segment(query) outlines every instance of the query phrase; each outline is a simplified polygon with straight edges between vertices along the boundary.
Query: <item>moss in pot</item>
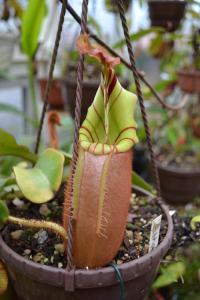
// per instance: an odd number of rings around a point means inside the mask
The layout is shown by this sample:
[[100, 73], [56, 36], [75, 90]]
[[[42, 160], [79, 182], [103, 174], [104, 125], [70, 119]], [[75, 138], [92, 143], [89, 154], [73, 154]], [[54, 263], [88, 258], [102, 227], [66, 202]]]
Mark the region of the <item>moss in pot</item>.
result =
[[[97, 57], [102, 63], [102, 80], [93, 103], [79, 132], [79, 154], [73, 184], [73, 200], [74, 240], [73, 259], [77, 268], [74, 273], [76, 290], [72, 293], [68, 289], [68, 283], [71, 273], [58, 269], [31, 262], [11, 251], [2, 239], [0, 241], [1, 245], [0, 256], [6, 263], [18, 294], [24, 300], [28, 294], [29, 299], [54, 299], [58, 297], [62, 299], [115, 299], [119, 296], [119, 289], [114, 270], [110, 267], [102, 268], [112, 260], [119, 248], [124, 235], [128, 213], [131, 193], [131, 148], [137, 140], [135, 129], [136, 125], [132, 114], [136, 100], [135, 95], [123, 89], [117, 79], [113, 69], [118, 60], [112, 58], [103, 50], [90, 44], [86, 35], [79, 39], [79, 48], [81, 52]], [[21, 165], [14, 168], [15, 177], [18, 186], [26, 199], [35, 204], [50, 204], [61, 184], [64, 159], [63, 153], [57, 150], [47, 149], [38, 159], [33, 168], [27, 168]], [[162, 205], [162, 210], [166, 217], [169, 226], [165, 237], [158, 247], [150, 253], [135, 261], [131, 261], [122, 265], [119, 269], [122, 275], [126, 291], [125, 299], [143, 299], [147, 291], [148, 286], [152, 281], [161, 258], [167, 250], [170, 244], [172, 232], [172, 224], [167, 208]], [[70, 177], [62, 211], [63, 218], [62, 224], [39, 219], [33, 220], [16, 217], [8, 216], [7, 221], [24, 226], [49, 230], [57, 233], [63, 241], [64, 253], [67, 246], [67, 232], [69, 204], [68, 193], [72, 187]]]

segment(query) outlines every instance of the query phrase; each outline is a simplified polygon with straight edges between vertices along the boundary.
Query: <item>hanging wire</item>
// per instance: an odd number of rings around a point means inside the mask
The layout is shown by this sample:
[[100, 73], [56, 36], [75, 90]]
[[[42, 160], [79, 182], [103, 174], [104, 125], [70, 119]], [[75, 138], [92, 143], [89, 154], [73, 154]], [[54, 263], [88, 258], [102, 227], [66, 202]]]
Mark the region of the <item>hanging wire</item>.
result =
[[[153, 87], [147, 80], [144, 75], [144, 73], [138, 70], [137, 71], [138, 75], [142, 82], [148, 87], [152, 94], [157, 100], [161, 105], [163, 108], [174, 111], [178, 111], [184, 107], [188, 99], [188, 97], [186, 98], [184, 94], [183, 97], [180, 98], [180, 100], [177, 104], [173, 105], [170, 104], [165, 102], [165, 100], [161, 98]], [[126, 61], [123, 57], [108, 45], [95, 34], [87, 27], [87, 32], [90, 36], [93, 39], [99, 44], [109, 51], [113, 56], [118, 57], [119, 57], [121, 62], [129, 69], [132, 70], [131, 64]], [[69, 3], [66, 3], [66, 7], [69, 12], [77, 22], [77, 23], [81, 24], [81, 19], [74, 9], [73, 8]], [[63, 2], [67, 0], [59, 0]]]
[[35, 154], [37, 154], [38, 153], [41, 137], [42, 130], [44, 122], [45, 115], [47, 111], [49, 94], [50, 94], [52, 84], [53, 80], [53, 74], [55, 66], [58, 50], [60, 42], [61, 35], [63, 27], [64, 20], [66, 9], [67, 0], [66, 0], [62, 2], [62, 7], [60, 15], [58, 27], [55, 42], [53, 52], [51, 60], [48, 78], [48, 80], [45, 88], [44, 101], [43, 107], [40, 120], [37, 136], [35, 148]]
[[[67, 255], [68, 259], [67, 268], [68, 271], [72, 270], [73, 266], [73, 220], [72, 218], [73, 214], [72, 207], [73, 189], [74, 173], [75, 175], [76, 166], [78, 158], [79, 133], [79, 132], [81, 124], [81, 114], [82, 92], [83, 79], [84, 63], [84, 55], [80, 55], [79, 62], [78, 61], [77, 82], [76, 96], [75, 117], [75, 128], [74, 135], [73, 152], [71, 164], [71, 171], [70, 178], [68, 184], [71, 187], [66, 189], [66, 197], [71, 201], [69, 201], [71, 209], [70, 210], [68, 226], [68, 236]], [[81, 28], [81, 32], [82, 34], [87, 32], [87, 22], [88, 4], [89, 0], [83, 0], [82, 7]]]
[[111, 263], [110, 266], [114, 269], [116, 276], [118, 283], [119, 281], [120, 287], [120, 300], [124, 300], [125, 298], [125, 288], [123, 279], [121, 274], [119, 270], [117, 265], [113, 263]]
[[157, 192], [158, 198], [162, 197], [161, 196], [160, 183], [159, 176], [156, 164], [155, 154], [154, 154], [152, 141], [148, 121], [146, 110], [145, 108], [143, 96], [140, 84], [139, 76], [136, 67], [135, 59], [131, 42], [126, 18], [122, 0], [117, 0], [118, 7], [122, 25], [126, 42], [130, 60], [131, 66], [131, 68], [135, 82], [137, 94], [143, 119], [146, 134], [148, 146], [150, 154], [152, 166], [152, 169], [155, 181], [155, 185]]

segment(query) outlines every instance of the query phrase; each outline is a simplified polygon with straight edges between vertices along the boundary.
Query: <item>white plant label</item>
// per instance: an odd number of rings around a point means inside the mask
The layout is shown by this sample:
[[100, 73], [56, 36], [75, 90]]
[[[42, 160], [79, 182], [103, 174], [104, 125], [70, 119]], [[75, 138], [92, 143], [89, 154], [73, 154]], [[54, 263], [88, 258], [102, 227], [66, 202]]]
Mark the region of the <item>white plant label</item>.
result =
[[150, 237], [149, 248], [149, 252], [150, 252], [158, 246], [159, 238], [161, 223], [162, 215], [161, 215], [157, 217], [152, 221]]
[[170, 210], [169, 212], [170, 216], [173, 216], [176, 212], [176, 210]]

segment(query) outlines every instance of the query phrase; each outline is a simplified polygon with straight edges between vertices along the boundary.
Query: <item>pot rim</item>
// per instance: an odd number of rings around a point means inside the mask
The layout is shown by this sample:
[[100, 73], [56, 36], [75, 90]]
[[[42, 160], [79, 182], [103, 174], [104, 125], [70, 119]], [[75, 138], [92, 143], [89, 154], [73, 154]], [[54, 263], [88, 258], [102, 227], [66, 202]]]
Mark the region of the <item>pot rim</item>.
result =
[[[47, 77], [44, 76], [42, 77], [38, 77], [37, 80], [39, 82], [43, 81], [47, 82], [48, 81], [48, 77], [46, 76]], [[59, 76], [58, 77], [54, 77], [52, 81], [55, 82], [56, 81], [60, 81], [61, 80]]]
[[176, 4], [180, 5], [184, 5], [182, 4], [186, 5], [187, 4], [186, 0], [170, 0], [172, 1], [166, 0], [159, 0], [161, 1], [157, 0], [148, 0], [148, 3], [152, 4], [161, 5], [159, 4], [172, 5]]
[[195, 69], [191, 69], [183, 68], [184, 69], [180, 69], [177, 73], [178, 76], [187, 76], [200, 77], [200, 70]]
[[157, 167], [161, 170], [162, 170], [175, 174], [183, 175], [194, 176], [199, 175], [200, 177], [200, 168], [198, 169], [185, 169], [176, 167], [168, 166], [163, 165], [162, 163], [157, 160]]
[[[66, 286], [69, 279], [69, 273], [64, 269], [59, 269], [54, 267], [41, 265], [37, 263], [27, 260], [9, 248], [0, 235], [0, 255], [2, 256], [3, 260], [9, 267], [25, 274], [35, 280], [56, 286], [60, 286], [68, 290]], [[125, 282], [138, 278], [147, 272], [150, 272], [155, 264], [159, 265], [161, 259], [166, 253], [170, 247], [173, 233], [173, 223], [172, 218], [169, 213], [169, 208], [164, 204], [160, 204], [161, 208], [166, 218], [168, 225], [167, 232], [164, 238], [157, 248], [151, 252], [141, 257], [130, 262], [128, 262], [118, 266], [119, 271], [120, 271], [124, 281]], [[105, 268], [93, 269], [90, 270], [80, 269], [75, 270], [74, 277], [75, 288], [81, 288], [79, 289], [88, 288], [103, 287], [117, 285], [118, 283], [114, 269], [111, 267], [103, 267]]]

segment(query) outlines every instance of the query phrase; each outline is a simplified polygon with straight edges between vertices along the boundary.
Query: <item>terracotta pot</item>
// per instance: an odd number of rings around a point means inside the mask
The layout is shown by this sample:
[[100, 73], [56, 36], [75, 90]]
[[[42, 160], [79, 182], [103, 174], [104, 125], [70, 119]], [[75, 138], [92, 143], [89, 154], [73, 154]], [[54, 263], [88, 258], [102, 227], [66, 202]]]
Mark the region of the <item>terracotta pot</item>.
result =
[[158, 168], [160, 180], [161, 187], [161, 191], [163, 199], [172, 204], [182, 204], [193, 201], [196, 196], [200, 195], [200, 170], [189, 170], [171, 167], [161, 165], [163, 164], [158, 163]]
[[[17, 293], [21, 300], [80, 300], [103, 300], [120, 299], [120, 287], [116, 277], [115, 271], [112, 267], [108, 267], [91, 270], [80, 269], [76, 269], [74, 276], [75, 291], [71, 293], [68, 289], [68, 285], [70, 280], [69, 273], [62, 269], [55, 268], [42, 265], [29, 261], [17, 254], [7, 246], [0, 236], [0, 258], [6, 263], [12, 282]], [[153, 281], [161, 260], [168, 250], [171, 243], [173, 232], [173, 223], [167, 207], [164, 205], [160, 206], [168, 222], [168, 228], [166, 236], [156, 249], [140, 258], [130, 262], [122, 264], [118, 268], [123, 278], [125, 289], [125, 300], [143, 300], [148, 292], [149, 287]]]
[[175, 31], [179, 26], [181, 21], [184, 16], [185, 13], [186, 1], [178, 0], [149, 0], [148, 2], [149, 10], [149, 14], [151, 22], [151, 26], [157, 26], [162, 27], [168, 31], [171, 32]]
[[[51, 91], [50, 92], [48, 102], [50, 105], [51, 109], [65, 110], [64, 109], [64, 100], [62, 96], [62, 93], [60, 81], [59, 79], [54, 79], [52, 83]], [[42, 102], [43, 100], [44, 102], [45, 90], [47, 82], [47, 79], [39, 79], [38, 81], [40, 89]]]
[[178, 84], [180, 87], [184, 92], [193, 94], [194, 93], [200, 93], [200, 71], [196, 70], [181, 70], [177, 73], [178, 79]]

